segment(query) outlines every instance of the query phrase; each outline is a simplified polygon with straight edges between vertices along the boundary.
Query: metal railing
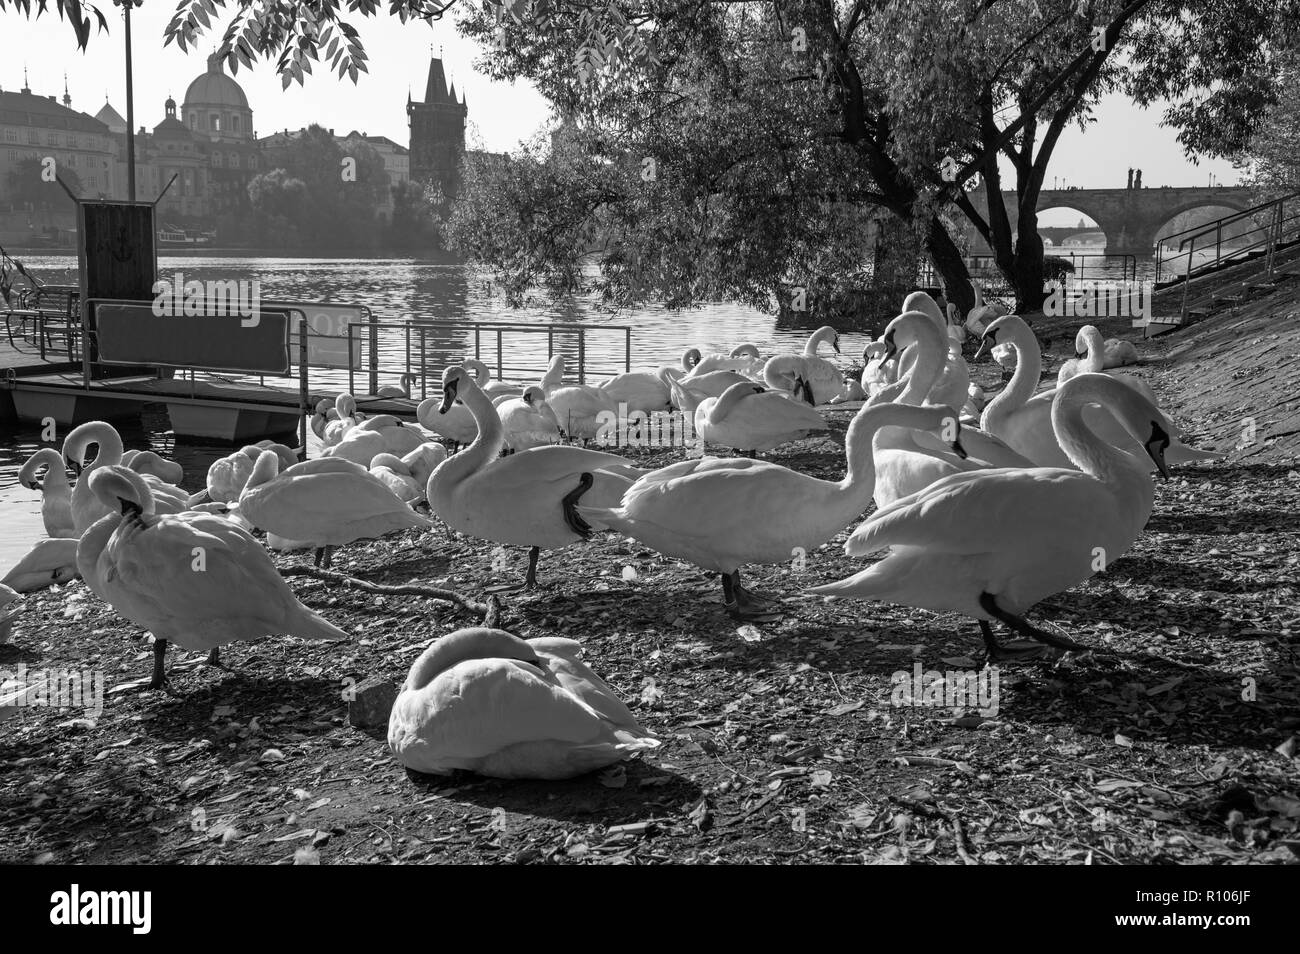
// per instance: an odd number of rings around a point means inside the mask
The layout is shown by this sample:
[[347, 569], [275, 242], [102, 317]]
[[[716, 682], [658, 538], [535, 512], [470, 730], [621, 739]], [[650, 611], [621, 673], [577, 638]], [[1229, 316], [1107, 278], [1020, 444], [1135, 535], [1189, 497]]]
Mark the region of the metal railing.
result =
[[[1263, 254], [1266, 259], [1266, 276], [1272, 277], [1275, 254], [1279, 246], [1300, 239], [1300, 191], [1293, 191], [1251, 208], [1203, 224], [1160, 236], [1156, 243], [1157, 250], [1155, 280], [1158, 284], [1166, 267], [1172, 272], [1170, 282], [1181, 280], [1185, 283], [1181, 314], [1185, 316], [1188, 293], [1192, 279], [1228, 264], [1236, 263]], [[1225, 240], [1224, 229], [1242, 222], [1252, 222], [1252, 227], [1241, 230], [1234, 229]], [[1165, 247], [1177, 242], [1177, 252], [1165, 255]], [[1195, 257], [1199, 253], [1207, 257], [1198, 264]], [[1175, 266], [1180, 261], [1184, 264], [1181, 270]]]
[[[509, 322], [484, 322], [429, 319], [411, 319], [353, 323], [348, 326], [349, 391], [355, 394], [354, 349], [364, 346], [360, 331], [375, 332], [372, 346], [382, 350], [385, 337], [390, 349], [403, 348], [405, 361], [400, 369], [384, 369], [384, 373], [394, 378], [409, 374], [415, 375], [418, 392], [413, 388], [411, 397], [418, 400], [426, 399], [431, 375], [440, 375], [443, 367], [470, 356], [486, 364], [496, 380], [522, 385], [537, 382], [548, 369], [534, 362], [520, 363], [520, 355], [541, 349], [512, 349], [506, 336], [547, 337], [546, 365], [556, 353], [566, 353], [569, 374], [584, 384], [589, 376], [612, 375], [631, 370], [631, 326], [615, 325], [552, 324]], [[612, 333], [622, 338], [622, 361], [594, 360], [589, 338], [604, 333]], [[384, 365], [373, 356], [370, 364]]]

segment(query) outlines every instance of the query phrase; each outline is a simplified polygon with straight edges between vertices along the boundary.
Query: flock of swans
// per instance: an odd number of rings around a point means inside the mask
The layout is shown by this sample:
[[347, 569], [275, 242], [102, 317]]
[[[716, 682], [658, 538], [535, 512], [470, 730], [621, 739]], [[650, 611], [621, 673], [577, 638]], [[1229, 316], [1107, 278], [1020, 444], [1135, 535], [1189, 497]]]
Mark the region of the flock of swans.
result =
[[[681, 365], [629, 372], [598, 385], [566, 383], [559, 355], [539, 382], [519, 390], [496, 380], [473, 359], [444, 370], [440, 395], [419, 403], [415, 425], [388, 415], [363, 417], [350, 394], [318, 405], [310, 423], [324, 450], [316, 459], [298, 461], [302, 450], [262, 441], [212, 463], [202, 493], [182, 490], [180, 467], [149, 452], [129, 452], [107, 422], [84, 423], [66, 436], [61, 450], [42, 448], [23, 467], [20, 480], [43, 493], [42, 514], [49, 537], [4, 578], [11, 594], [81, 577], [98, 597], [154, 637], [153, 687], [166, 687], [166, 644], [211, 653], [231, 641], [282, 633], [314, 640], [345, 640], [347, 634], [300, 602], [275, 567], [269, 549], [315, 549], [317, 565], [329, 566], [334, 548], [400, 531], [444, 526], [448, 533], [530, 550], [524, 586], [535, 586], [539, 553], [587, 541], [599, 530], [620, 533], [662, 554], [719, 574], [725, 608], [739, 619], [772, 618], [780, 603], [747, 587], [741, 570], [811, 554], [876, 507], [850, 534], [844, 548], [853, 558], [886, 554], [845, 579], [811, 587], [811, 594], [959, 613], [978, 621], [989, 659], [1017, 659], [1086, 647], [1032, 625], [1024, 615], [1036, 603], [1087, 579], [1129, 550], [1153, 510], [1153, 468], [1167, 478], [1167, 464], [1216, 456], [1188, 446], [1141, 381], [1107, 367], [1122, 358], [1088, 325], [1053, 386], [1040, 391], [1041, 354], [1028, 323], [982, 303], [963, 321], [918, 291], [864, 353], [861, 375], [848, 375], [818, 352], [840, 346], [833, 328], [818, 329], [802, 353], [768, 355], [745, 343], [728, 353], [685, 352]], [[439, 638], [414, 663], [390, 716], [389, 742], [401, 764], [427, 773], [466, 769], [504, 777], [563, 778], [658, 745], [604, 683], [578, 659], [578, 643], [562, 638], [524, 640], [501, 630], [474, 627]], [[670, 410], [689, 415], [700, 437], [746, 456], [693, 456], [654, 470], [595, 446], [602, 414]], [[818, 407], [862, 399], [844, 438], [845, 470], [841, 480], [817, 478], [756, 455], [828, 428]], [[1010, 351], [1015, 374], [991, 402], [972, 384], [961, 342], [976, 332], [984, 349]], [[999, 642], [993, 623], [1004, 624], [1016, 638]], [[0, 612], [15, 599], [0, 592]], [[15, 613], [0, 616], [1, 634]]]

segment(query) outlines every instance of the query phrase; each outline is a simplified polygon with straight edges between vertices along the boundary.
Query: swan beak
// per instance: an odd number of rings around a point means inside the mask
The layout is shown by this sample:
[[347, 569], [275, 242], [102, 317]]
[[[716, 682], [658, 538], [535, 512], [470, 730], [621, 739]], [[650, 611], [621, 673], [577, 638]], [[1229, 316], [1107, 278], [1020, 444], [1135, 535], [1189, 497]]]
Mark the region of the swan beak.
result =
[[815, 406], [815, 398], [811, 386], [807, 380], [801, 376], [796, 378], [796, 384], [794, 393], [797, 399], [801, 394], [810, 406]]
[[962, 445], [959, 436], [952, 441], [950, 446], [954, 453], [956, 453], [960, 459], [964, 460], [968, 459], [969, 456]]
[[893, 331], [891, 331], [882, 338], [886, 350], [879, 356], [882, 363], [893, 359], [898, 351]]
[[126, 498], [118, 498], [121, 505], [121, 511], [124, 516], [129, 515], [138, 515], [142, 514], [142, 507], [137, 503]]
[[456, 399], [457, 391], [457, 384], [455, 378], [445, 384], [443, 390], [443, 400], [439, 408], [439, 414], [445, 414], [450, 409]]
[[981, 336], [980, 345], [972, 360], [977, 362], [985, 352], [986, 349], [991, 349], [996, 343], [995, 336], [986, 332]]
[[35, 491], [40, 489], [40, 485], [38, 481], [33, 480], [24, 484], [27, 488]]
[[833, 348], [836, 354], [842, 354], [840, 346], [839, 336], [838, 335], [833, 339], [832, 344]]
[[1082, 352], [1076, 350], [1075, 354], [1076, 358], [1081, 360], [1085, 358], [1087, 354], [1086, 350]]
[[1151, 437], [1145, 445], [1145, 449], [1155, 464], [1162, 478], [1167, 480], [1171, 477], [1165, 458], [1165, 450], [1169, 446], [1170, 438], [1159, 423], [1153, 422]]
[[68, 462], [74, 474], [79, 477], [83, 470], [83, 465], [79, 462], [69, 460]]

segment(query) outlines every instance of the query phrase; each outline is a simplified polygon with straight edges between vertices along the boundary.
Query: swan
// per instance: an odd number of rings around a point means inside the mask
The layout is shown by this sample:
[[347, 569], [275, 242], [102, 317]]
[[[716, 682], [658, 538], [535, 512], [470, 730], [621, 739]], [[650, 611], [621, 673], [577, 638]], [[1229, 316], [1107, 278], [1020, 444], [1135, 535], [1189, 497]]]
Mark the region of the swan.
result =
[[429, 520], [415, 513], [383, 483], [358, 464], [334, 457], [303, 461], [280, 472], [278, 459], [272, 451], [262, 452], [239, 499], [240, 514], [254, 526], [286, 540], [311, 543], [316, 550], [316, 565], [331, 566], [333, 548], [360, 539], [376, 538], [398, 530], [430, 526]]
[[561, 355], [555, 355], [552, 359], [547, 372], [539, 384], [556, 416], [561, 428], [568, 437], [581, 439], [585, 442], [595, 438], [601, 429], [601, 414], [618, 416], [618, 403], [611, 394], [599, 387], [590, 385], [564, 385], [565, 358]]
[[[842, 394], [844, 390], [843, 374], [834, 364], [818, 356], [818, 351], [822, 343], [829, 343], [836, 353], [840, 353], [838, 333], [830, 326], [823, 326], [815, 331], [809, 338], [801, 357], [804, 369], [802, 376], [807, 383], [811, 395], [810, 402], [814, 405], [829, 403], [832, 399]], [[770, 364], [770, 359], [765, 366], [765, 373]]]
[[80, 574], [76, 562], [77, 538], [57, 538], [38, 541], [0, 580], [1, 583], [21, 593], [36, 591], [52, 585], [62, 585], [78, 578]]
[[139, 473], [152, 475], [167, 483], [178, 485], [184, 478], [183, 466], [174, 461], [166, 459], [151, 450], [132, 450], [124, 452], [121, 464]]
[[490, 371], [486, 364], [474, 358], [465, 358], [460, 365], [470, 370], [475, 376], [476, 382], [482, 391], [491, 398], [517, 396], [519, 392], [519, 387], [498, 380], [494, 381]]
[[[74, 428], [65, 438], [62, 450], [63, 457], [79, 475], [72, 492], [71, 509], [76, 533], [81, 534], [96, 521], [110, 512], [107, 506], [90, 490], [89, 481], [95, 470], [106, 466], [119, 465], [123, 455], [123, 443], [120, 435], [111, 424], [101, 421], [91, 421]], [[156, 512], [163, 514], [180, 513], [191, 503], [191, 495], [180, 488], [162, 481], [150, 474], [143, 474], [143, 478], [150, 489]], [[85, 452], [91, 444], [97, 445], [96, 456], [90, 464], [82, 466]]]
[[1103, 369], [1109, 369], [1129, 365], [1139, 364], [1139, 357], [1135, 346], [1132, 342], [1117, 338], [1105, 339], [1103, 346]]
[[[1077, 333], [1075, 341], [1076, 357], [1063, 362], [1058, 371], [1057, 382], [1058, 386], [1080, 373], [1104, 373], [1133, 388], [1154, 404], [1159, 404], [1154, 392], [1146, 382], [1136, 376], [1122, 372], [1105, 370], [1108, 366], [1105, 362], [1106, 344], [1103, 340], [1101, 332], [1094, 325], [1083, 325]], [[1175, 433], [1175, 437], [1181, 436]]]
[[701, 358], [692, 370], [696, 374], [703, 374], [719, 370], [733, 371], [751, 377], [760, 377], [765, 363], [757, 346], [751, 343], [736, 345], [728, 354], [712, 353]]
[[1000, 317], [1009, 313], [1009, 309], [1005, 306], [995, 302], [991, 303], [985, 303], [979, 283], [972, 283], [975, 297], [975, 304], [967, 314], [965, 325], [966, 331], [974, 337], [978, 338], [982, 337], [988, 324]]
[[544, 391], [538, 386], [528, 386], [519, 396], [496, 404], [496, 411], [503, 429], [506, 446], [513, 452], [561, 442], [561, 430], [555, 414], [546, 399]]
[[692, 409], [684, 408], [692, 413], [696, 433], [706, 441], [754, 454], [807, 436], [814, 431], [825, 430], [829, 427], [819, 413], [807, 404], [780, 391], [772, 391], [752, 382], [733, 384], [720, 397], [703, 399]]
[[352, 427], [339, 442], [323, 450], [321, 456], [340, 458], [368, 467], [375, 456], [382, 453], [388, 453], [398, 457], [411, 452], [425, 442], [426, 434], [418, 428], [406, 425], [394, 416], [385, 414], [372, 417]]
[[[664, 375], [672, 393], [677, 394], [673, 389], [674, 381], [678, 386], [687, 388], [701, 399], [708, 397], [718, 397], [730, 387], [739, 383], [751, 383], [752, 379], [738, 372], [727, 370], [718, 370], [699, 375], [691, 374], [683, 375], [675, 373], [672, 368]], [[795, 356], [786, 356], [785, 360], [797, 369], [797, 373], [801, 376], [803, 369], [801, 361]]]
[[441, 397], [429, 397], [420, 402], [416, 411], [416, 417], [422, 427], [453, 443], [455, 448], [466, 446], [476, 439], [478, 432], [478, 426], [473, 415], [463, 402], [457, 401], [443, 410]]
[[[960, 353], [953, 356], [945, 325], [941, 319], [935, 321], [939, 314], [937, 307], [930, 298], [934, 314], [930, 315], [920, 310], [906, 311], [892, 321], [882, 336], [889, 352], [894, 346], [890, 336], [897, 334], [902, 322], [911, 330], [910, 340], [919, 342], [938, 357], [940, 371], [924, 397], [929, 403], [962, 407], [967, 399], [970, 382], [969, 368]], [[920, 326], [927, 322], [931, 326], [923, 331]], [[908, 300], [915, 298], [919, 293], [913, 293]]]
[[[1052, 421], [1052, 402], [1058, 388], [1034, 394], [1041, 371], [1041, 356], [1036, 338], [1028, 325], [1018, 315], [1006, 315], [992, 321], [983, 335], [981, 349], [1003, 343], [1013, 346], [1017, 356], [1015, 372], [1006, 387], [984, 408], [981, 427], [1039, 466], [1074, 467], [1073, 462], [1058, 441]], [[1105, 408], [1087, 408], [1083, 413], [1088, 426], [1103, 439], [1125, 449], [1132, 448], [1132, 438], [1124, 427]], [[1162, 425], [1172, 439], [1165, 451], [1165, 461], [1170, 464], [1218, 458], [1222, 455], [1188, 446], [1174, 437], [1175, 429], [1161, 414]]]
[[408, 465], [401, 458], [389, 453], [378, 453], [370, 462], [369, 473], [380, 481], [401, 500], [409, 505], [417, 504], [424, 496], [424, 489], [414, 477]]
[[379, 387], [374, 395], [365, 397], [377, 399], [410, 399], [412, 395], [412, 388], [418, 377], [415, 373], [405, 372], [399, 378], [400, 386], [387, 385]]
[[526, 641], [499, 629], [469, 628], [450, 633], [432, 643], [413, 664], [389, 715], [388, 743], [397, 760], [407, 768], [428, 774], [447, 775], [458, 769], [498, 778], [564, 779], [584, 774], [658, 746], [614, 692], [579, 659], [580, 645], [571, 639], [547, 637]]
[[450, 407], [459, 396], [477, 419], [479, 434], [470, 447], [440, 464], [428, 479], [427, 496], [431, 509], [450, 529], [500, 544], [531, 547], [525, 587], [536, 586], [536, 566], [541, 548], [554, 549], [587, 539], [593, 529], [605, 529], [579, 518], [574, 505], [582, 498], [605, 507], [619, 502], [625, 489], [644, 471], [615, 455], [571, 446], [543, 446], [499, 457], [504, 441], [503, 427], [494, 407], [465, 369], [452, 367], [443, 372], [443, 407]]
[[77, 566], [92, 591], [121, 615], [150, 632], [154, 638], [154, 667], [150, 688], [165, 688], [164, 658], [168, 641], [186, 648], [211, 651], [210, 662], [217, 662], [218, 648], [229, 641], [281, 634], [319, 640], [347, 640], [347, 635], [299, 602], [261, 545], [247, 532], [221, 517], [198, 513], [156, 515], [152, 493], [146, 481], [128, 468], [112, 465], [98, 468], [91, 478], [91, 491], [111, 512], [84, 532], [77, 549]]
[[433, 470], [443, 461], [447, 459], [447, 449], [441, 444], [434, 441], [427, 441], [405, 455], [401, 459], [415, 479], [419, 482], [421, 489], [421, 500], [424, 496], [424, 489]]
[[[40, 490], [42, 494], [41, 515], [46, 532], [50, 538], [69, 538], [77, 536], [72, 510], [72, 494], [63, 457], [59, 451], [49, 447], [40, 449], [30, 456], [21, 469], [18, 476], [19, 483], [32, 490]], [[37, 479], [42, 466], [46, 468], [43, 478]]]
[[320, 435], [323, 445], [328, 448], [340, 442], [350, 429], [360, 422], [362, 418], [357, 409], [357, 404], [353, 395], [345, 392], [339, 394], [336, 398], [334, 408], [337, 415], [335, 419], [325, 423]]
[[211, 501], [221, 503], [232, 503], [237, 501], [253, 470], [255, 459], [243, 449], [214, 461], [209, 467], [206, 477], [206, 488]]
[[618, 404], [625, 405], [628, 413], [640, 411], [646, 413], [669, 408], [670, 395], [665, 370], [662, 368], [655, 372], [635, 371], [622, 373], [598, 385]]
[[845, 373], [844, 378], [845, 391], [841, 396], [832, 399], [830, 403], [835, 405], [866, 400], [868, 396], [862, 387], [858, 379], [851, 373]]
[[814, 594], [891, 602], [938, 612], [955, 611], [978, 620], [990, 659], [1028, 654], [998, 646], [988, 621], [998, 619], [1020, 634], [1061, 649], [1081, 649], [1078, 644], [1052, 636], [1026, 622], [1023, 614], [1040, 600], [1080, 583], [1127, 552], [1151, 514], [1154, 492], [1149, 466], [1138, 455], [1118, 449], [1097, 436], [1084, 421], [1085, 405], [1098, 401], [1114, 409], [1137, 438], [1163, 477], [1169, 476], [1163, 454], [1169, 440], [1157, 409], [1136, 393], [1103, 375], [1083, 374], [1066, 383], [1052, 400], [1052, 423], [1075, 469], [1047, 467], [982, 470], [952, 475], [879, 511], [855, 530], [844, 547], [849, 556], [864, 556], [888, 547], [888, 556], [849, 578], [812, 588]]
[[[20, 598], [20, 594], [6, 585], [0, 583], [0, 644], [8, 643], [12, 634], [12, 623], [21, 612], [21, 606], [13, 606]], [[6, 717], [4, 711], [5, 706], [0, 703], [0, 720]]]
[[315, 404], [313, 414], [309, 422], [310, 428], [318, 439], [324, 440], [325, 430], [329, 423], [338, 419], [338, 413], [333, 403], [327, 399], [320, 399]]
[[876, 481], [872, 457], [872, 436], [885, 425], [934, 429], [957, 427], [953, 410], [889, 404], [862, 407], [849, 425], [846, 441], [847, 476], [839, 482], [814, 478], [766, 460], [709, 457], [685, 460], [649, 473], [635, 482], [616, 507], [577, 507], [580, 514], [590, 521], [598, 521], [665, 555], [721, 574], [725, 608], [738, 617], [766, 615], [768, 600], [745, 589], [740, 578], [741, 565], [784, 563], [801, 550], [806, 554], [820, 546], [868, 509]]
[[862, 357], [864, 367], [860, 379], [860, 387], [869, 398], [898, 380], [897, 353], [882, 341], [873, 341], [864, 346]]

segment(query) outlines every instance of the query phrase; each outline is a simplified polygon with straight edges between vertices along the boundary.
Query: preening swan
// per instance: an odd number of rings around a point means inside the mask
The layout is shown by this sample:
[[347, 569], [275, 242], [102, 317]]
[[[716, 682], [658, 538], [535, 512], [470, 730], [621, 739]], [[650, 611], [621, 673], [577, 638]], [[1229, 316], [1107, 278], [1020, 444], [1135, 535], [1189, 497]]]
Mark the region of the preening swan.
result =
[[393, 415], [379, 415], [368, 419], [351, 428], [338, 443], [322, 450], [322, 456], [346, 459], [367, 468], [377, 454], [388, 453], [400, 457], [419, 447], [429, 436], [419, 428], [404, 423]]
[[1053, 399], [1052, 420], [1061, 445], [1078, 470], [1049, 467], [980, 470], [947, 477], [878, 511], [853, 533], [845, 547], [848, 554], [861, 557], [889, 547], [889, 555], [855, 576], [811, 590], [824, 595], [881, 600], [940, 612], [953, 610], [978, 620], [991, 658], [1017, 655], [997, 645], [987, 621], [999, 619], [1020, 634], [1061, 649], [1079, 649], [1078, 645], [1040, 631], [1022, 617], [1038, 601], [1080, 583], [1125, 554], [1150, 516], [1154, 489], [1146, 460], [1101, 440], [1084, 422], [1084, 406], [1098, 401], [1115, 410], [1164, 477], [1168, 474], [1163, 455], [1169, 439], [1157, 409], [1135, 392], [1103, 375], [1083, 374], [1067, 382]]
[[417, 504], [424, 496], [424, 490], [412, 474], [410, 469], [402, 459], [389, 453], [380, 453], [373, 458], [368, 469], [371, 475], [378, 479], [396, 496], [409, 505]]
[[519, 392], [519, 386], [493, 379], [490, 369], [483, 362], [473, 358], [466, 358], [460, 364], [474, 374], [476, 382], [481, 390], [491, 398], [516, 396]]
[[542, 446], [499, 457], [504, 442], [503, 427], [494, 407], [464, 369], [455, 367], [444, 370], [442, 407], [450, 407], [459, 397], [471, 411], [478, 423], [479, 434], [469, 448], [439, 464], [428, 480], [427, 495], [431, 508], [450, 529], [501, 544], [531, 547], [525, 586], [536, 586], [536, 567], [540, 549], [554, 549], [587, 539], [593, 529], [604, 529], [580, 518], [574, 508], [580, 499], [603, 507], [618, 503], [624, 491], [643, 471], [616, 455], [570, 446]]
[[[17, 481], [25, 487], [42, 492], [41, 514], [47, 535], [52, 538], [72, 538], [77, 536], [72, 510], [72, 494], [63, 457], [58, 451], [47, 447], [37, 451], [29, 457], [20, 470]], [[45, 468], [44, 476], [38, 479], [41, 467]]]
[[506, 446], [512, 451], [519, 451], [537, 447], [560, 443], [562, 439], [560, 426], [555, 414], [546, 399], [544, 391], [538, 385], [524, 388], [521, 395], [496, 404], [496, 411], [502, 425]]
[[571, 639], [548, 637], [526, 641], [500, 629], [475, 628], [458, 630], [434, 641], [414, 663], [389, 716], [388, 743], [398, 761], [411, 770], [445, 776], [458, 769], [498, 778], [565, 779], [593, 771], [661, 744], [642, 728], [617, 695], [579, 659], [580, 645]]
[[1077, 332], [1075, 342], [1076, 358], [1064, 361], [1058, 371], [1057, 382], [1058, 386], [1080, 373], [1106, 373], [1141, 393], [1145, 398], [1158, 406], [1158, 401], [1153, 391], [1145, 381], [1133, 375], [1115, 371], [1104, 370], [1109, 366], [1105, 363], [1106, 345], [1099, 330], [1094, 325], [1085, 325]]
[[692, 411], [696, 432], [706, 441], [751, 453], [769, 450], [782, 444], [808, 436], [811, 432], [828, 429], [822, 416], [808, 404], [780, 391], [771, 391], [756, 383], [740, 383], [730, 386], [720, 397], [703, 399]]
[[647, 413], [668, 408], [669, 404], [669, 388], [665, 371], [674, 369], [662, 368], [655, 372], [637, 371], [625, 372], [601, 383], [600, 387], [618, 404], [625, 404], [629, 413], [639, 411]]
[[179, 463], [164, 458], [150, 450], [133, 450], [124, 452], [121, 464], [141, 474], [151, 474], [166, 483], [177, 485], [185, 478], [183, 468]]
[[310, 543], [316, 550], [316, 565], [330, 566], [333, 548], [359, 539], [376, 538], [401, 529], [428, 527], [431, 522], [414, 512], [382, 482], [359, 465], [339, 458], [321, 458], [298, 463], [280, 472], [278, 457], [271, 451], [262, 452], [238, 502], [241, 515], [254, 526], [286, 540]]
[[[836, 353], [840, 353], [838, 332], [830, 326], [823, 326], [815, 331], [809, 338], [801, 356], [803, 367], [802, 377], [807, 383], [811, 396], [811, 404], [818, 405], [828, 403], [834, 398], [843, 394], [844, 388], [843, 375], [840, 369], [829, 361], [818, 356], [819, 347], [824, 343], [830, 344]], [[765, 370], [772, 365], [770, 359], [765, 366]]]
[[[79, 475], [72, 493], [71, 510], [76, 533], [83, 533], [88, 527], [112, 511], [89, 488], [89, 479], [98, 468], [120, 464], [123, 454], [123, 443], [120, 435], [111, 424], [101, 421], [91, 421], [74, 428], [65, 438], [62, 449], [63, 457]], [[157, 513], [179, 513], [189, 505], [192, 496], [180, 488], [162, 481], [150, 474], [144, 474], [143, 478], [149, 487]], [[92, 462], [83, 466], [85, 452], [91, 444], [97, 445], [96, 455]]]
[[722, 574], [724, 605], [736, 616], [766, 615], [770, 601], [747, 590], [741, 582], [740, 567], [752, 563], [769, 564], [789, 562], [798, 552], [811, 553], [868, 509], [874, 489], [875, 475], [872, 459], [872, 436], [885, 425], [959, 431], [953, 410], [888, 404], [860, 409], [849, 426], [846, 441], [847, 474], [838, 482], [814, 478], [768, 461], [712, 457], [682, 461], [644, 475], [624, 494], [621, 505], [610, 508], [578, 507], [580, 515], [609, 526], [663, 554]]
[[758, 347], [751, 343], [745, 343], [734, 347], [729, 354], [715, 353], [702, 357], [692, 370], [693, 374], [700, 375], [719, 370], [733, 371], [754, 378], [760, 378], [765, 361], [761, 357]]
[[21, 593], [36, 591], [52, 585], [61, 585], [78, 578], [79, 574], [76, 562], [77, 538], [57, 538], [38, 541], [0, 580], [1, 583]]
[[[320, 640], [343, 640], [349, 637], [298, 601], [262, 546], [247, 532], [221, 517], [196, 513], [157, 516], [149, 485], [130, 469], [115, 465], [97, 469], [91, 478], [91, 491], [113, 512], [102, 518], [84, 533], [78, 545], [77, 564], [91, 590], [121, 615], [150, 632], [155, 639], [152, 689], [165, 686], [164, 658], [168, 641], [189, 649], [210, 650], [214, 661], [219, 646], [231, 641], [280, 634]], [[272, 451], [263, 455], [275, 461]]]

